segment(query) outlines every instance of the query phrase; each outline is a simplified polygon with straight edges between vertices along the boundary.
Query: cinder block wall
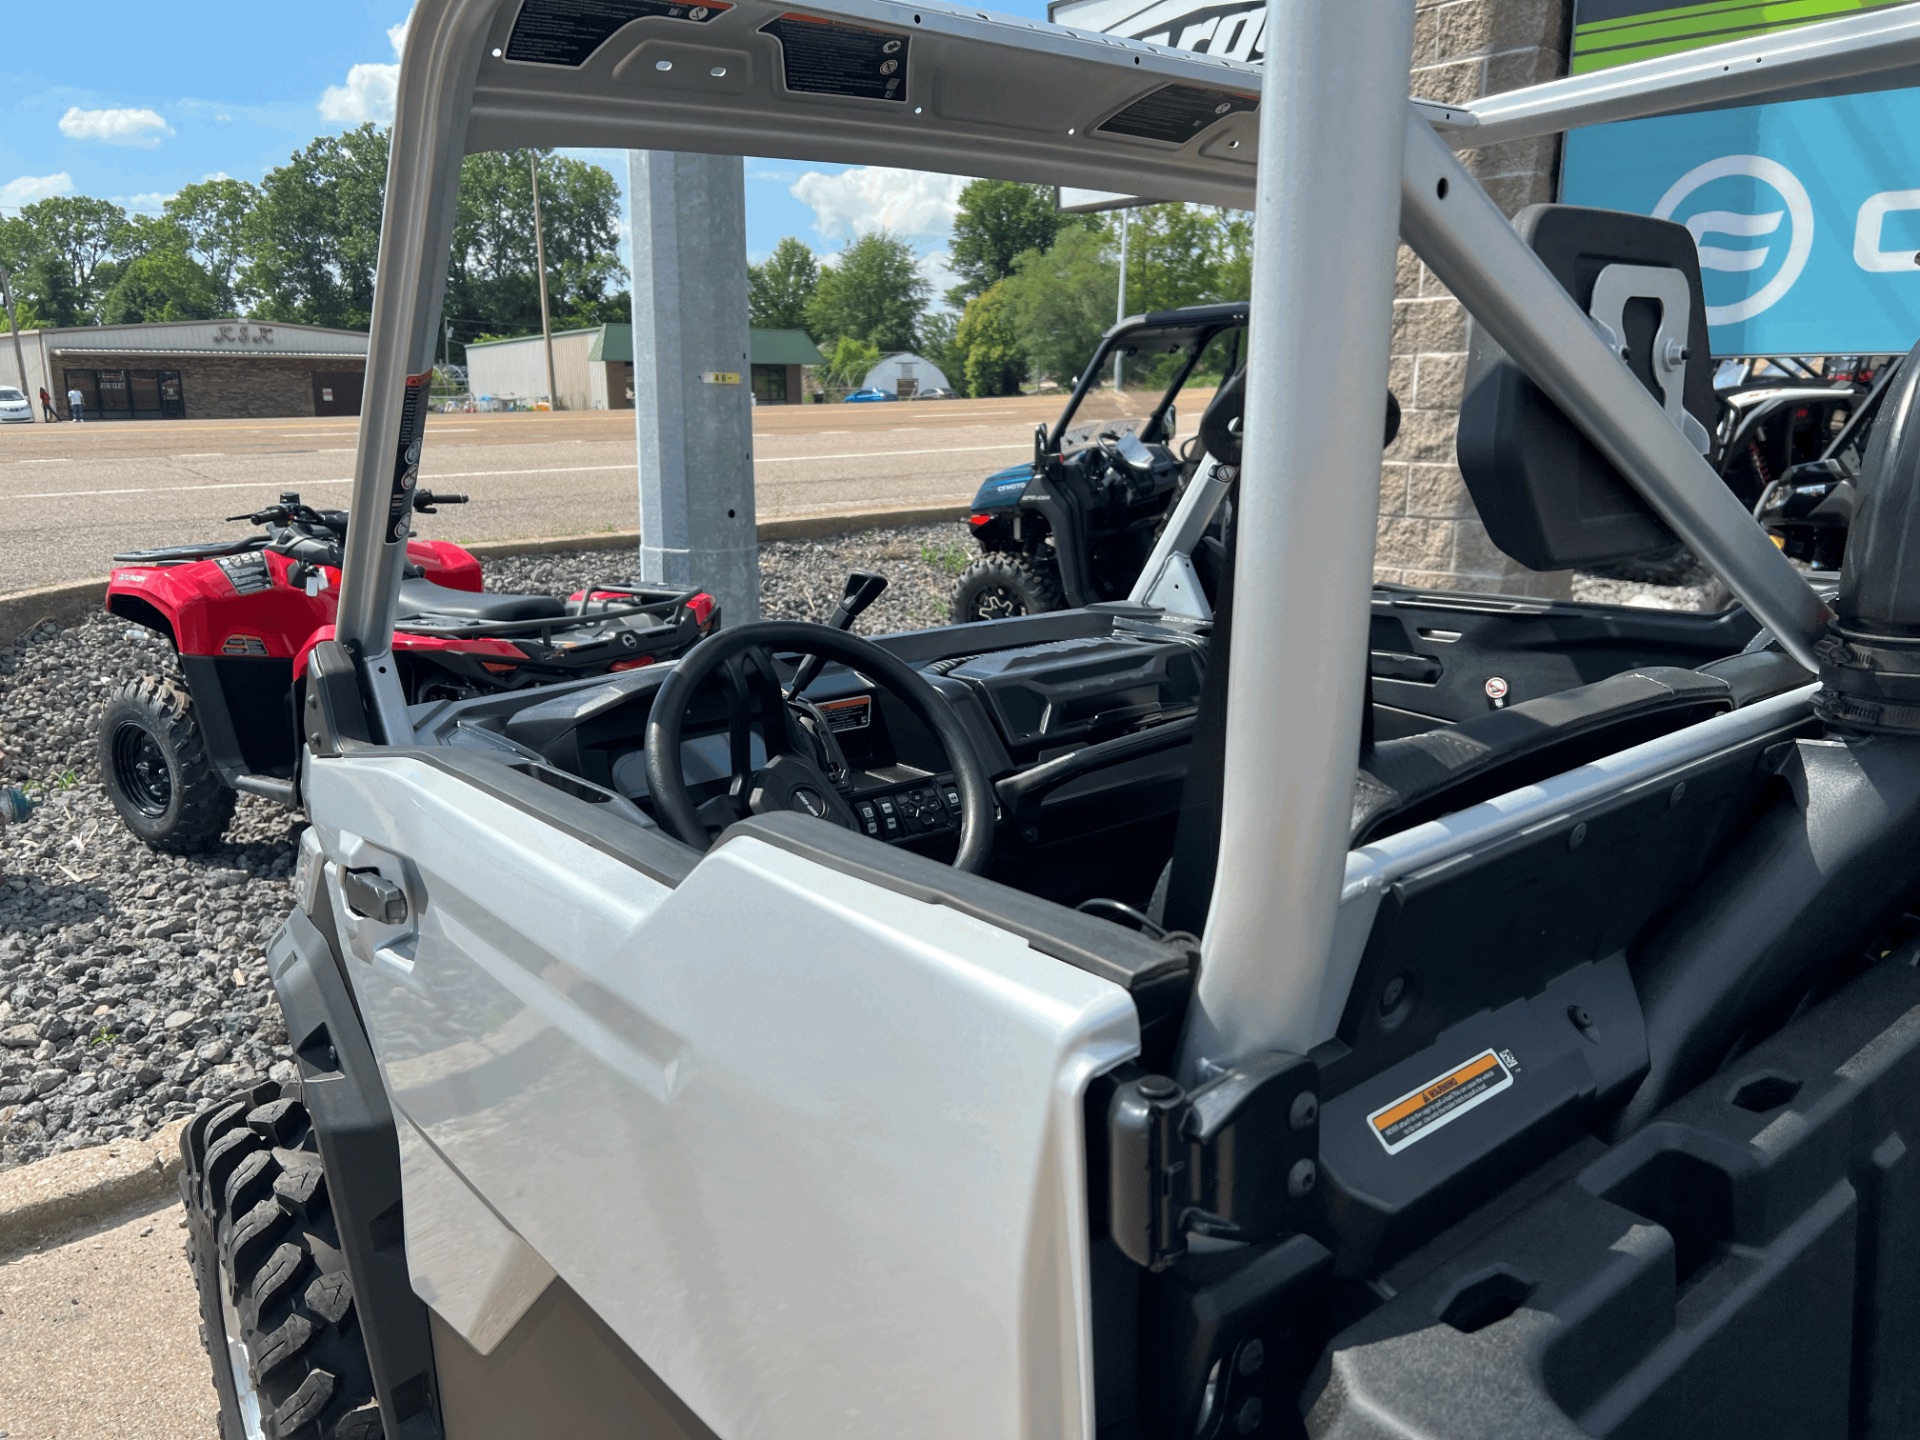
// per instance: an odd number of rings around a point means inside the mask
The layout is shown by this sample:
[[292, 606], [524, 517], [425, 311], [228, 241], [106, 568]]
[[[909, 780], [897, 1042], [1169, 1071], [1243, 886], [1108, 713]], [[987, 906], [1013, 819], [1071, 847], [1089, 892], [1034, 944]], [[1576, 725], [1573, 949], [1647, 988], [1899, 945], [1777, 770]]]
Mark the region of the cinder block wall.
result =
[[[1533, 573], [1500, 553], [1488, 539], [1455, 464], [1454, 440], [1468, 342], [1465, 310], [1404, 245], [1399, 254], [1390, 382], [1404, 410], [1399, 438], [1384, 454], [1376, 563], [1377, 579], [1417, 586], [1564, 597], [1569, 593], [1569, 575]], [[1412, 93], [1454, 104], [1551, 79], [1565, 74], [1569, 0], [1418, 0]], [[1555, 197], [1560, 141], [1552, 137], [1466, 152], [1467, 164], [1508, 214]]]

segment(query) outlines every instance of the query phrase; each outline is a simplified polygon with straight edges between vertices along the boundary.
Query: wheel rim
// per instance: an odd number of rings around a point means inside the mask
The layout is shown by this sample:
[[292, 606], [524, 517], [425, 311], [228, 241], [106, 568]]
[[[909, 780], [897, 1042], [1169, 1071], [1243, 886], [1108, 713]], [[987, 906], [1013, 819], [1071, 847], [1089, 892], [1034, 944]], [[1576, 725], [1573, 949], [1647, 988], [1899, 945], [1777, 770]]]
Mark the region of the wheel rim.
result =
[[250, 1354], [241, 1336], [242, 1328], [238, 1313], [231, 1298], [234, 1286], [232, 1275], [224, 1259], [219, 1264], [219, 1283], [225, 1343], [225, 1354], [244, 1434], [248, 1440], [265, 1440], [264, 1424], [259, 1395], [252, 1382]]
[[987, 587], [978, 592], [974, 604], [974, 616], [979, 619], [999, 619], [1017, 616], [1027, 613], [1021, 597], [1007, 586], [997, 585]]
[[143, 815], [157, 819], [167, 812], [173, 797], [173, 781], [164, 753], [152, 734], [138, 725], [124, 723], [115, 734], [112, 749], [114, 776], [118, 788]]

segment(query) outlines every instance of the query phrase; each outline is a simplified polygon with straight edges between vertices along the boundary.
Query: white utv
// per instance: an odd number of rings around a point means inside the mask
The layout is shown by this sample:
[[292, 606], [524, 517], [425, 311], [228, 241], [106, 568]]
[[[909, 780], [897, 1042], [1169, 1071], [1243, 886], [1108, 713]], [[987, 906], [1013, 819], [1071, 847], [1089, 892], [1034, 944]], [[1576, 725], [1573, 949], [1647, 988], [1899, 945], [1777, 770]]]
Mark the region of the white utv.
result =
[[[1265, 76], [1234, 63], [936, 5], [857, 0], [799, 10], [754, 0], [420, 0], [403, 62], [337, 642], [319, 648], [306, 694], [298, 904], [269, 951], [301, 1076], [204, 1112], [184, 1137], [191, 1246], [227, 1437], [1077, 1437], [1902, 1436], [1920, 1430], [1920, 842], [1920, 365], [1908, 365], [1875, 430], [1838, 596], [1817, 595], [1720, 482], [1701, 451], [1710, 362], [1698, 265], [1684, 229], [1640, 218], [1544, 206], [1509, 224], [1453, 153], [1593, 122], [1885, 79], [1920, 53], [1920, 17], [1903, 7], [1445, 109], [1407, 101], [1412, 0], [1276, 0]], [[936, 168], [1255, 208], [1258, 231], [1242, 453], [1207, 457], [1233, 495], [1217, 589], [1205, 606], [1144, 600], [870, 640], [812, 624], [739, 624], [668, 666], [409, 708], [389, 651], [429, 363], [461, 154], [526, 143], [686, 149]], [[1372, 590], [1379, 424], [1398, 236], [1466, 303], [1477, 321], [1460, 463], [1496, 542], [1542, 568], [1599, 563], [1686, 543], [1741, 602], [1722, 617], [1679, 616]]]

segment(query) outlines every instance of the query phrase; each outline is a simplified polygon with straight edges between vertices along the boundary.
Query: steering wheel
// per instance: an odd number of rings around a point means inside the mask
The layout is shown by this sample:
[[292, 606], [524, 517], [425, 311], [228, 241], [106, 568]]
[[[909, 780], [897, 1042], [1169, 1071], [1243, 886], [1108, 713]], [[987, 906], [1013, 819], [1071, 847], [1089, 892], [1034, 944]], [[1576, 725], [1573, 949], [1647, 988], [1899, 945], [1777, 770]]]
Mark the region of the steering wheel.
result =
[[[815, 655], [856, 670], [905, 705], [937, 737], [945, 752], [961, 802], [959, 844], [953, 867], [978, 874], [990, 852], [996, 805], [986, 766], [952, 708], [917, 671], [887, 651], [849, 632], [802, 621], [753, 622], [718, 632], [700, 641], [677, 663], [654, 699], [645, 732], [646, 771], [655, 814], [664, 828], [688, 844], [707, 849], [717, 829], [749, 815], [792, 810], [858, 830], [860, 825], [848, 800], [821, 769], [820, 755], [796, 721], [795, 710], [807, 702], [787, 700], [772, 658], [774, 651]], [[719, 673], [728, 689], [729, 783], [726, 795], [696, 808], [686, 781], [681, 746], [685, 717], [700, 686]], [[759, 718], [767, 762], [756, 768], [752, 754], [752, 723]], [[823, 745], [832, 750], [830, 730], [817, 727]]]

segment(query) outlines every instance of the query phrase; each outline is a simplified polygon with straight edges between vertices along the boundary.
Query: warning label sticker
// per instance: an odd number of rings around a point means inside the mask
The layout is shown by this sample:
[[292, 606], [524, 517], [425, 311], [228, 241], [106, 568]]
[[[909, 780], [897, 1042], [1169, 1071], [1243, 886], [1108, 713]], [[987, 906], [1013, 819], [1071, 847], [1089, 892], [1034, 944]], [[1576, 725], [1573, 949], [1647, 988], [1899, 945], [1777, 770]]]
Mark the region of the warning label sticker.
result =
[[410, 526], [413, 494], [417, 482], [432, 372], [407, 377], [402, 410], [395, 468], [390, 495], [387, 535], [388, 542], [399, 542], [405, 539]]
[[781, 43], [786, 88], [790, 91], [905, 103], [907, 96], [907, 70], [909, 37], [889, 31], [876, 30], [789, 12], [761, 26], [761, 32], [774, 35]]
[[1096, 127], [1102, 132], [1181, 145], [1229, 114], [1257, 110], [1258, 95], [1171, 83], [1138, 100]]
[[1459, 1067], [1367, 1116], [1368, 1124], [1389, 1154], [1394, 1154], [1511, 1086], [1515, 1067], [1494, 1050], [1487, 1050]]
[[732, 8], [731, 0], [708, 0], [704, 3], [682, 3], [678, 0], [524, 0], [505, 49], [505, 58], [513, 61], [579, 67], [618, 30], [635, 19], [664, 18], [703, 23]]

